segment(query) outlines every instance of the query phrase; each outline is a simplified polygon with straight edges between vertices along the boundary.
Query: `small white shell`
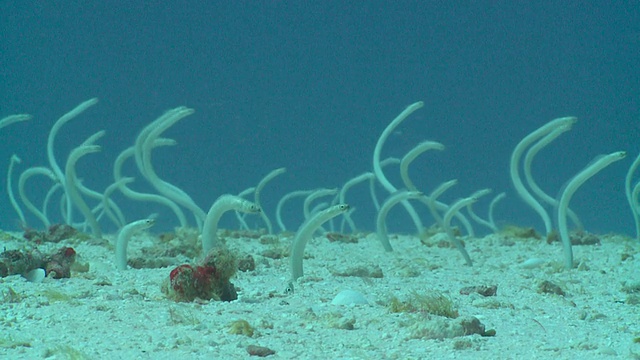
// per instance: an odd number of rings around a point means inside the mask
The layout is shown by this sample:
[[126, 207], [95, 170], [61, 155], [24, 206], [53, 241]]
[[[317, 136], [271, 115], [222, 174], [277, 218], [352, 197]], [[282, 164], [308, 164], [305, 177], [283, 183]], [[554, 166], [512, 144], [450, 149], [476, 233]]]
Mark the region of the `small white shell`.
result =
[[368, 302], [362, 293], [352, 290], [343, 290], [335, 296], [331, 303], [333, 305], [368, 305]]
[[30, 282], [37, 283], [39, 283], [43, 281], [46, 275], [46, 273], [44, 269], [40, 268], [37, 268], [30, 271], [26, 274], [24, 275], [26, 279]]
[[522, 263], [519, 267], [526, 269], [531, 269], [541, 267], [544, 263], [545, 265], [546, 261], [540, 258], [530, 258]]

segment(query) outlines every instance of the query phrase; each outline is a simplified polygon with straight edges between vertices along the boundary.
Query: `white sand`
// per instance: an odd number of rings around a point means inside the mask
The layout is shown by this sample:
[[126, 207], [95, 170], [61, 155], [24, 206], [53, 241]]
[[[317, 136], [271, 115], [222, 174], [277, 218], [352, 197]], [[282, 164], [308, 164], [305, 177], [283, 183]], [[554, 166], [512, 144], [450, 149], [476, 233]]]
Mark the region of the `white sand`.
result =
[[[228, 239], [228, 247], [255, 256], [256, 271], [238, 274], [232, 281], [238, 289], [239, 300], [231, 302], [176, 303], [166, 299], [159, 286], [169, 273], [170, 268], [116, 271], [113, 250], [104, 246], [73, 244], [82, 261], [90, 264], [89, 273], [76, 272], [68, 279], [30, 283], [19, 275], [0, 279], [1, 301], [0, 359], [182, 359], [249, 359], [246, 347], [253, 344], [268, 347], [276, 352], [271, 359], [564, 359], [640, 358], [640, 344], [632, 341], [640, 335], [640, 305], [627, 303], [640, 295], [629, 292], [628, 287], [640, 287], [640, 245], [616, 236], [603, 237], [601, 246], [574, 246], [575, 260], [582, 262], [581, 269], [561, 271], [562, 251], [560, 244], [547, 245], [543, 240], [515, 240], [496, 235], [465, 241], [474, 263], [473, 267], [464, 266], [462, 258], [455, 249], [424, 246], [417, 237], [391, 237], [394, 253], [385, 253], [376, 238], [371, 235], [354, 244], [330, 242], [324, 237], [315, 238], [305, 250], [311, 256], [304, 261], [305, 276], [296, 285], [294, 294], [284, 295], [290, 273], [288, 259], [276, 260], [259, 255], [274, 245], [263, 245], [256, 239]], [[476, 316], [488, 329], [496, 329], [493, 338], [475, 335], [439, 340], [412, 337], [412, 329], [426, 322], [429, 314], [390, 313], [388, 303], [391, 295], [403, 300], [412, 292], [431, 293], [438, 291], [450, 297], [461, 316]], [[344, 288], [363, 293], [370, 305], [337, 306], [329, 303]], [[376, 267], [383, 271], [383, 278], [345, 277], [334, 275], [354, 267]], [[497, 296], [461, 295], [460, 288], [478, 285], [498, 285]], [[252, 337], [228, 333], [230, 323], [238, 319], [247, 320], [257, 331]], [[153, 237], [142, 237], [130, 241], [129, 256], [139, 256], [141, 247], [152, 245]], [[538, 292], [538, 284], [545, 280], [556, 283], [566, 292], [565, 296]], [[529, 258], [540, 258], [546, 262], [539, 267], [527, 270], [520, 265]], [[67, 299], [56, 299], [50, 290], [68, 295]], [[20, 244], [4, 242], [7, 249], [18, 248]], [[20, 299], [11, 300], [9, 288], [16, 292]], [[286, 246], [291, 239], [284, 238], [281, 246]]]

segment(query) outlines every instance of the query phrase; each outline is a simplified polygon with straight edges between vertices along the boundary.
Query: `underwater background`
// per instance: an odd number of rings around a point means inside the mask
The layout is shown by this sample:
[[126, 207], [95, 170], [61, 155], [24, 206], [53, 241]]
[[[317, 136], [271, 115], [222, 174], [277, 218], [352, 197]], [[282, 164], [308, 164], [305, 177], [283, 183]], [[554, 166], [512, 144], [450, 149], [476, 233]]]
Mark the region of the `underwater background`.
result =
[[[269, 183], [262, 194], [264, 209], [271, 218], [278, 199], [292, 190], [337, 187], [371, 168], [373, 149], [381, 132], [407, 105], [422, 100], [426, 105], [404, 121], [385, 145], [382, 157], [401, 157], [423, 139], [444, 143], [445, 151], [424, 153], [410, 168], [416, 186], [428, 193], [443, 181], [458, 178], [459, 184], [442, 197], [447, 203], [486, 187], [508, 195], [495, 209], [496, 221], [543, 228], [540, 218], [515, 194], [509, 175], [509, 159], [514, 146], [530, 132], [556, 117], [577, 116], [579, 122], [536, 156], [533, 173], [540, 186], [554, 196], [570, 178], [598, 155], [625, 149], [627, 158], [606, 168], [580, 188], [570, 203], [590, 231], [635, 234], [633, 219], [624, 194], [624, 176], [640, 150], [640, 6], [637, 1], [588, 2], [572, 1], [393, 1], [344, 2], [340, 1], [11, 1], [0, 1], [0, 117], [18, 113], [33, 114], [33, 119], [0, 130], [0, 172], [4, 178], [12, 153], [23, 159], [14, 171], [14, 187], [19, 173], [30, 166], [46, 165], [46, 140], [54, 121], [83, 101], [97, 96], [100, 102], [61, 128], [55, 146], [59, 163], [88, 136], [103, 128], [102, 151], [79, 160], [77, 173], [85, 185], [101, 191], [111, 183], [114, 157], [133, 143], [140, 130], [168, 109], [183, 105], [197, 110], [163, 134], [178, 141], [178, 145], [154, 150], [154, 166], [160, 177], [185, 190], [206, 211], [220, 194], [237, 193], [252, 186], [273, 169], [286, 166], [287, 172]], [[366, 186], [360, 185], [347, 194], [347, 201], [357, 209], [352, 216], [360, 229], [374, 230], [375, 212]], [[159, 212], [159, 230], [179, 225], [167, 208], [117, 199], [129, 221]], [[1, 182], [0, 229], [18, 230], [18, 217], [8, 202], [5, 180]], [[388, 218], [390, 231], [412, 231], [411, 219], [399, 207]], [[294, 230], [302, 220], [301, 202], [292, 201], [285, 210], [285, 222]], [[39, 204], [51, 183], [32, 180], [28, 195]], [[124, 174], [137, 177], [132, 189], [152, 190], [129, 162]], [[473, 207], [480, 214], [487, 214], [488, 197]], [[386, 171], [399, 187], [396, 166]], [[233, 216], [226, 216], [224, 226], [237, 226]]]

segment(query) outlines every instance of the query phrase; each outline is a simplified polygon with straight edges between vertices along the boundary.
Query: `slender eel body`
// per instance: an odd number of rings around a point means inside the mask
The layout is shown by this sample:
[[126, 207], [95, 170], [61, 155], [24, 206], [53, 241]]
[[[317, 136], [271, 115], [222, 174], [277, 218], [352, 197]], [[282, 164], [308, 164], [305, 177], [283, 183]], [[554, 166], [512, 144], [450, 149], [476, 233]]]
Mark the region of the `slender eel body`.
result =
[[152, 227], [155, 223], [155, 219], [143, 219], [136, 221], [132, 222], [124, 226], [121, 230], [118, 236], [116, 244], [116, 264], [119, 270], [127, 270], [127, 251], [128, 243], [132, 236], [137, 232]]
[[291, 264], [292, 281], [294, 281], [303, 275], [303, 256], [305, 247], [315, 231], [325, 222], [349, 210], [349, 205], [345, 204], [337, 204], [315, 214], [302, 224], [297, 232], [293, 242], [290, 258]]

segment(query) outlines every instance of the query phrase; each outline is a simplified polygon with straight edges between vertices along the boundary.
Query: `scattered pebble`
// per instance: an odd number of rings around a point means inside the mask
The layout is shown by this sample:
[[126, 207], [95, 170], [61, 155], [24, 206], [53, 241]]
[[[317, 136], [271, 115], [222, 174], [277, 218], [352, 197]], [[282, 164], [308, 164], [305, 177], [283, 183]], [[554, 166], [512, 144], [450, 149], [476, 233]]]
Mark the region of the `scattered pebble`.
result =
[[273, 355], [277, 352], [267, 347], [260, 346], [254, 345], [248, 345], [246, 349], [250, 356], [255, 356], [264, 357], [268, 356]]

